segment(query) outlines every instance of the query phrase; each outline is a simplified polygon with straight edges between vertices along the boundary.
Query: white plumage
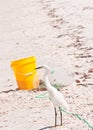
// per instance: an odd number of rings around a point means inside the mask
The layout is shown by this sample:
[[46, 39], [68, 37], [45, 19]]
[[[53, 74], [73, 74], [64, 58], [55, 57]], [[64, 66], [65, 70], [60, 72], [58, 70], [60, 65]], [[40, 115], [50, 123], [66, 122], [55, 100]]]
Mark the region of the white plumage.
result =
[[62, 111], [60, 109], [62, 107], [65, 109], [69, 110], [68, 104], [67, 103], [64, 97], [61, 92], [56, 89], [56, 88], [51, 85], [47, 76], [50, 72], [51, 72], [49, 67], [47, 65], [43, 65], [43, 66], [36, 68], [37, 69], [44, 68], [45, 69], [44, 80], [47, 90], [49, 94], [49, 96], [54, 106], [55, 110], [55, 125], [56, 127], [56, 122], [57, 114], [56, 107], [59, 107], [61, 117], [61, 126], [62, 124]]

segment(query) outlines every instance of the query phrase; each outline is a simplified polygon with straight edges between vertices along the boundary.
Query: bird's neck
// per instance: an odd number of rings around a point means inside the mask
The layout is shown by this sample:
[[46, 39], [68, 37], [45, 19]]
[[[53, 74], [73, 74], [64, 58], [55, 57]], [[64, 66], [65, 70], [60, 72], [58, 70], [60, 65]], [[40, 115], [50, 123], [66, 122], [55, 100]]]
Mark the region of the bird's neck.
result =
[[50, 90], [52, 86], [51, 85], [49, 80], [47, 76], [45, 74], [44, 78], [45, 84], [47, 89]]

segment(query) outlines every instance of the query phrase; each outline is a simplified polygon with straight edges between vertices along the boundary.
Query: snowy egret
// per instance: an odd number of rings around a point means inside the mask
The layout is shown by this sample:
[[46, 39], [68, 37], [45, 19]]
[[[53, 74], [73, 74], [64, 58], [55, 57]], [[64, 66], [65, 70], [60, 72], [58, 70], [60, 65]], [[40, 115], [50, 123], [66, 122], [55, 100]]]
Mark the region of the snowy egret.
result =
[[43, 66], [38, 67], [35, 69], [41, 69], [41, 68], [45, 69], [44, 80], [47, 90], [49, 94], [50, 99], [52, 102], [54, 106], [55, 114], [55, 126], [57, 126], [57, 111], [56, 107], [58, 107], [60, 112], [61, 124], [62, 126], [62, 112], [61, 108], [63, 107], [64, 109], [69, 110], [68, 104], [67, 103], [64, 97], [61, 92], [56, 89], [56, 88], [51, 85], [49, 80], [47, 76], [50, 72], [51, 72], [49, 67], [47, 65], [43, 65]]

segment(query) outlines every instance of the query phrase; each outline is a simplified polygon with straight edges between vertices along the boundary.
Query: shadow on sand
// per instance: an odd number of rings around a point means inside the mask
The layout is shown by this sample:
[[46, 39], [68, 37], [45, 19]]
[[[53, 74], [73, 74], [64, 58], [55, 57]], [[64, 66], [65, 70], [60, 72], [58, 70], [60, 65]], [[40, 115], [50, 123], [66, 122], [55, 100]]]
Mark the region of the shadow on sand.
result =
[[0, 94], [3, 93], [7, 93], [11, 92], [18, 91], [18, 88], [14, 89], [12, 89], [4, 91], [1, 91]]
[[53, 128], [55, 126], [47, 126], [45, 127], [37, 130], [45, 130], [49, 128]]

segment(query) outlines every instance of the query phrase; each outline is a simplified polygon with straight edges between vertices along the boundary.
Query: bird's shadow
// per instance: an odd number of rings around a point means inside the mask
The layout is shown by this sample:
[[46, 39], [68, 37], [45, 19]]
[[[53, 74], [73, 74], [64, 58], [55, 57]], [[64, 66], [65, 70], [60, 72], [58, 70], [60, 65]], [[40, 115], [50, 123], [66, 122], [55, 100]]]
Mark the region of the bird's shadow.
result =
[[45, 127], [37, 130], [45, 130], [49, 128], [53, 128], [55, 126], [47, 126]]
[[55, 128], [60, 126], [61, 125], [58, 125], [54, 126], [47, 126], [40, 129], [37, 130], [45, 130], [49, 128]]

